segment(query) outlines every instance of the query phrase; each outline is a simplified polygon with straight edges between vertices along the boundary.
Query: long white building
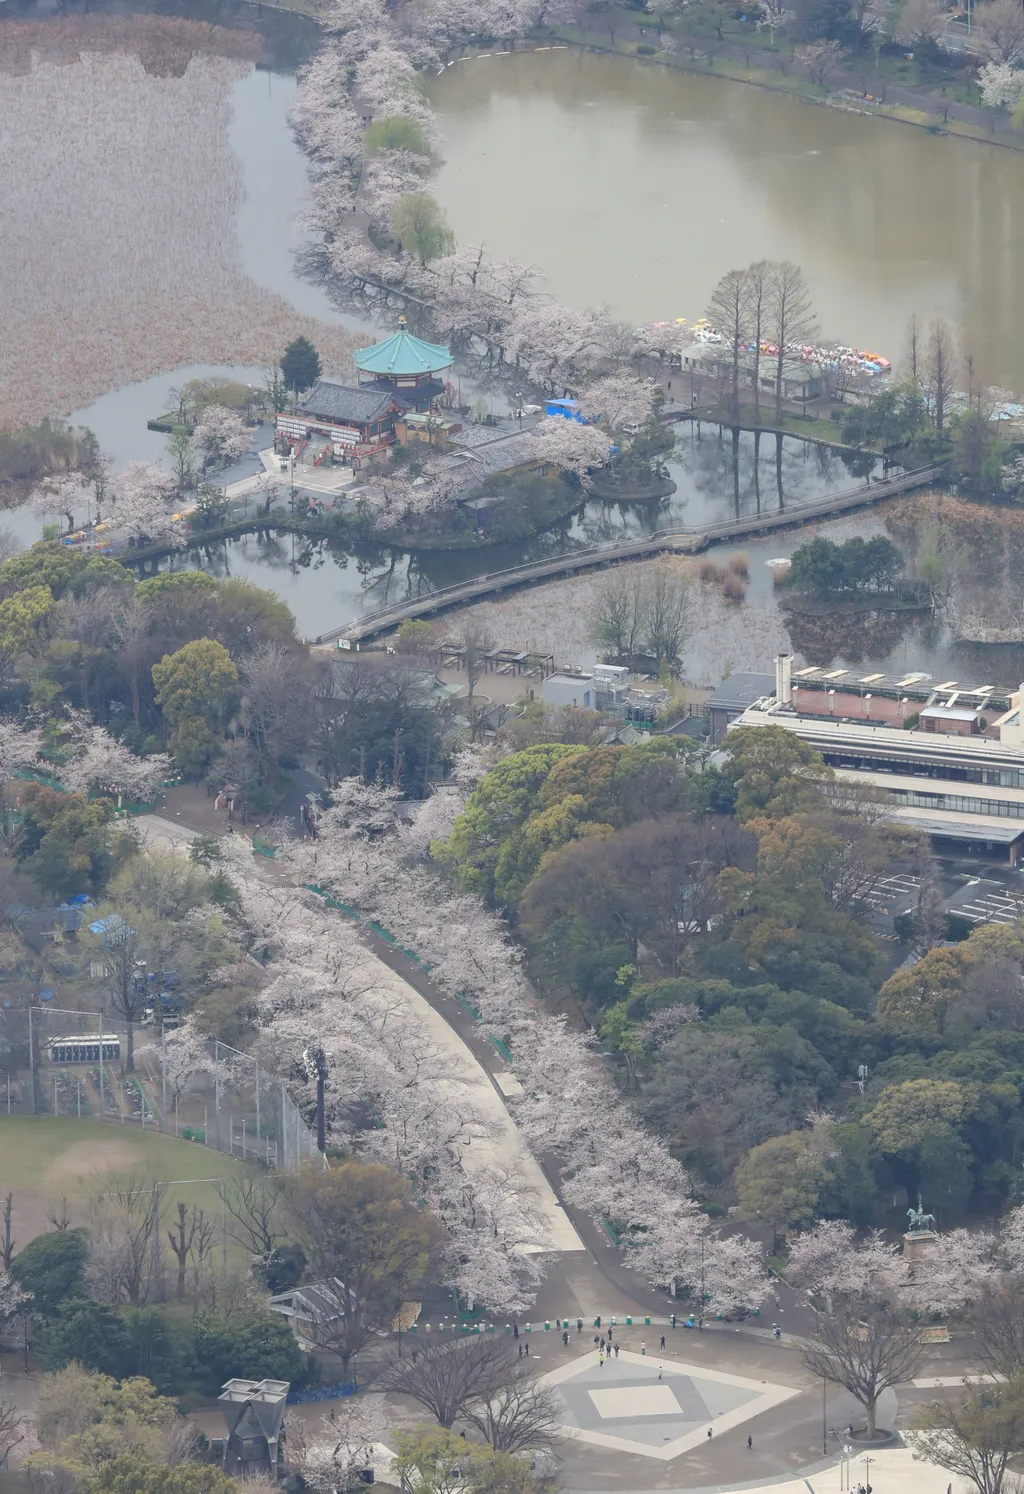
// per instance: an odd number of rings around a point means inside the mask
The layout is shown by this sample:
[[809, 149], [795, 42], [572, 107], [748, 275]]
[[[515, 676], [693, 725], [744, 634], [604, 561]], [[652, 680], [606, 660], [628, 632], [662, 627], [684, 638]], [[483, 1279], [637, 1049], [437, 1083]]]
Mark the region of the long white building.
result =
[[822, 755], [839, 779], [865, 784], [887, 796], [895, 818], [959, 849], [1007, 854], [1014, 865], [1024, 851], [1024, 731], [1020, 717], [1024, 688], [1008, 692], [992, 686], [960, 686], [955, 680], [936, 684], [920, 673], [895, 682], [879, 674], [857, 677], [853, 670], [805, 670], [794, 676], [790, 655], [777, 657], [775, 688], [732, 721], [729, 728], [772, 725], [792, 731]]

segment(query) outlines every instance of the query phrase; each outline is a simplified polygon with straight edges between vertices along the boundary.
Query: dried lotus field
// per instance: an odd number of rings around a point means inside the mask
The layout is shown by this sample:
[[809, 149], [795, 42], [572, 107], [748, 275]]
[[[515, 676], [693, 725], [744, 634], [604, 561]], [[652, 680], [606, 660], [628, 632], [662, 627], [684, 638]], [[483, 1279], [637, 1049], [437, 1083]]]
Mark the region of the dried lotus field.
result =
[[229, 144], [232, 84], [253, 71], [257, 44], [251, 36], [188, 22], [146, 16], [121, 20], [85, 17], [69, 22], [1, 25], [0, 106], [4, 138], [0, 161], [4, 230], [0, 238], [0, 284], [5, 285], [5, 335], [0, 346], [0, 425], [9, 427], [76, 410], [116, 387], [191, 364], [271, 365], [287, 341], [302, 332], [314, 339], [327, 366], [344, 369], [354, 340], [343, 328], [295, 313], [286, 300], [254, 283], [241, 270], [236, 219], [243, 194], [241, 167]]

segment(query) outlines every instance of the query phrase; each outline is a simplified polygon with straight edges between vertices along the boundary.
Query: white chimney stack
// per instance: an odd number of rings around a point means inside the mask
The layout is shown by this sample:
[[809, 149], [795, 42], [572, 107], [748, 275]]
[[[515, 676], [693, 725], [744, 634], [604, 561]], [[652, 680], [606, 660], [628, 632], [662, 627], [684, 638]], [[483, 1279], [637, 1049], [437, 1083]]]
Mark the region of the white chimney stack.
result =
[[792, 655], [787, 653], [781, 653], [775, 658], [776, 678], [775, 696], [778, 705], [790, 705], [792, 700], [792, 685], [791, 681], [792, 669]]

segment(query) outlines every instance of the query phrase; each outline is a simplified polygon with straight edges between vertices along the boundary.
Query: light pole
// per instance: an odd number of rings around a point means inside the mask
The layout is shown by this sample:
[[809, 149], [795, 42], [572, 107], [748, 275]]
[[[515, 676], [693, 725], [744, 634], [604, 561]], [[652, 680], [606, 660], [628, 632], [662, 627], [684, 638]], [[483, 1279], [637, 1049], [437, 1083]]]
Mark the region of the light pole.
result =
[[822, 1378], [822, 1425], [823, 1455], [827, 1456], [828, 1449], [827, 1444], [827, 1378], [823, 1371]]
[[870, 1494], [871, 1488], [869, 1470], [870, 1466], [875, 1460], [866, 1454], [864, 1459], [865, 1473], [865, 1490]]
[[325, 1148], [325, 1086], [328, 1075], [328, 1063], [323, 1048], [319, 1046], [313, 1049], [306, 1049], [303, 1054], [303, 1061], [308, 1078], [316, 1080], [317, 1092], [316, 1124], [317, 1128], [317, 1147], [322, 1155]]

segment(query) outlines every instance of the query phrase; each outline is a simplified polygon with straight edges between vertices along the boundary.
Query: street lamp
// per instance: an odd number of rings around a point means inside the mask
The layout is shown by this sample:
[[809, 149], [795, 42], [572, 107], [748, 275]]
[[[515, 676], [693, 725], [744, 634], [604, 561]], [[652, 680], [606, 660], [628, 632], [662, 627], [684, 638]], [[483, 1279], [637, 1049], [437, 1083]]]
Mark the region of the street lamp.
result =
[[870, 1494], [871, 1489], [869, 1471], [870, 1466], [875, 1460], [866, 1454], [864, 1459], [865, 1473], [865, 1490]]

